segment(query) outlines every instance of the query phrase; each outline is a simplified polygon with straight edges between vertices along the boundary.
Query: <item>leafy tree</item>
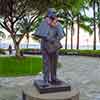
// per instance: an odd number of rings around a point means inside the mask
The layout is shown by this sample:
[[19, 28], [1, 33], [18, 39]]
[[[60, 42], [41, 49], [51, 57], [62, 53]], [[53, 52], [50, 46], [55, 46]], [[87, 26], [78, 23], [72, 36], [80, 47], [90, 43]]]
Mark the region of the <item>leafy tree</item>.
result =
[[24, 34], [23, 36], [26, 36], [27, 40], [27, 49], [29, 44], [30, 32], [32, 32], [33, 30], [33, 33], [36, 28], [42, 20], [44, 18], [41, 16], [36, 16], [33, 21], [33, 17], [32, 19], [33, 16], [25, 16], [19, 23], [18, 25], [19, 29], [20, 32]]
[[[16, 56], [20, 56], [20, 54], [19, 45], [25, 34], [24, 32], [18, 39], [17, 35], [19, 31], [18, 24], [19, 24], [19, 20], [20, 22], [24, 17], [30, 15], [28, 16], [32, 16], [32, 20], [34, 20], [31, 22], [35, 22], [34, 21], [39, 14], [43, 12], [41, 11], [45, 10], [41, 8], [45, 5], [47, 4], [43, 3], [42, 4], [41, 0], [39, 0], [39, 2], [38, 2], [35, 0], [34, 1], [34, 2], [30, 0], [4, 0], [0, 0], [0, 5], [1, 3], [0, 10], [0, 15], [1, 15], [3, 20], [0, 22], [0, 25], [9, 32], [14, 43], [16, 52]], [[42, 6], [38, 6], [40, 5], [40, 2], [41, 2]], [[3, 2], [5, 1], [5, 3]]]

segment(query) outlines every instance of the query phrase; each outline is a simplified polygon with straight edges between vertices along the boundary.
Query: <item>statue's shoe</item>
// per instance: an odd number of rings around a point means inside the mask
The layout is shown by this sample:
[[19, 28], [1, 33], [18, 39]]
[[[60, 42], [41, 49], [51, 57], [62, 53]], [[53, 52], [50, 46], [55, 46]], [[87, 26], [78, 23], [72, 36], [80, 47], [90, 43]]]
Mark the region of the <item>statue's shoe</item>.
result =
[[48, 82], [52, 85], [61, 85], [62, 83], [62, 81], [58, 79], [54, 80]]

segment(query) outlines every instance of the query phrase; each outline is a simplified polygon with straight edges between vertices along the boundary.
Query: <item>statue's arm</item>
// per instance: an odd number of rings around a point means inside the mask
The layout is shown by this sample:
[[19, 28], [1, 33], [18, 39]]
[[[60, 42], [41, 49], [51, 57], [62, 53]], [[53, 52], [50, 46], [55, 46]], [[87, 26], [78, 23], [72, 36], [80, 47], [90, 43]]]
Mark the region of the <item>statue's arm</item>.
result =
[[33, 35], [37, 36], [37, 37], [45, 39], [48, 35], [48, 26], [46, 22], [44, 21], [43, 21], [36, 30], [34, 34]]
[[61, 24], [58, 22], [57, 27], [57, 39], [60, 40], [65, 36], [65, 33], [63, 28]]

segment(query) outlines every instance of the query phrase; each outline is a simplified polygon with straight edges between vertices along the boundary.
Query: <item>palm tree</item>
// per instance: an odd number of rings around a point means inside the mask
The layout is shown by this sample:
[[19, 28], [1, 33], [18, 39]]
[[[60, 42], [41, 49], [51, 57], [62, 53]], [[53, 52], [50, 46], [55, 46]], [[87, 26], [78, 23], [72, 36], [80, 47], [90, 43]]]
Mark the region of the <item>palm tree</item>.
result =
[[98, 29], [99, 41], [100, 39], [100, 0], [97, 0], [97, 8], [98, 12], [97, 10], [98, 14], [97, 12], [98, 25]]
[[[79, 49], [79, 45], [80, 31], [80, 27], [83, 28], [81, 29], [88, 31], [86, 32], [92, 33], [92, 31], [91, 27], [88, 26], [84, 23], [86, 22], [90, 23], [90, 18], [86, 16], [86, 12], [84, 11], [88, 10], [88, 5], [86, 5], [90, 2], [88, 0], [84, 0], [82, 4], [81, 2], [80, 10], [77, 14], [76, 12], [76, 16], [77, 30], [77, 42], [76, 49]], [[82, 14], [83, 11], [84, 14]], [[80, 26], [85, 26], [83, 27]]]
[[[79, 38], [80, 32], [80, 28], [89, 33], [90, 37], [93, 33], [93, 29], [91, 27], [91, 20], [93, 19], [85, 15], [82, 16], [81, 14], [78, 20], [79, 20], [77, 23], [78, 28], [77, 26], [78, 30], [77, 28], [77, 47], [76, 45], [77, 48], [75, 49], [79, 49], [79, 40], [80, 36]], [[88, 22], [88, 25], [85, 23]]]
[[94, 35], [93, 46], [93, 50], [96, 50], [96, 4], [97, 0], [90, 0], [89, 4], [90, 6], [91, 8], [92, 6], [93, 12], [93, 31]]
[[39, 24], [43, 18], [42, 16], [37, 16], [36, 19], [35, 18], [33, 23], [32, 17], [28, 16], [27, 16], [23, 18], [22, 21], [19, 22], [20, 29], [18, 29], [22, 32], [20, 33], [25, 33], [25, 35], [27, 39], [27, 48], [28, 48], [30, 36], [30, 32], [34, 31]]
[[[91, 20], [93, 19], [85, 15], [81, 15], [81, 13], [77, 15], [76, 24], [77, 22], [77, 44], [76, 49], [79, 49], [79, 44], [80, 32], [80, 28], [81, 28], [87, 32], [90, 34], [88, 35], [92, 35], [93, 31], [91, 27]], [[85, 23], [88, 22], [88, 25]]]
[[27, 39], [27, 47], [28, 49], [29, 41], [29, 34], [32, 30], [32, 26], [31, 28], [32, 23], [29, 17], [30, 16], [27, 16], [25, 17], [20, 21], [18, 25], [19, 25], [20, 28], [19, 29], [21, 33], [25, 33], [24, 37], [25, 35]]
[[79, 27], [80, 21], [80, 15], [77, 15], [77, 48], [75, 49], [79, 49], [79, 36], [80, 34], [79, 35], [80, 31], [80, 25]]
[[[67, 45], [68, 39], [68, 24], [67, 26], [66, 24], [66, 29], [65, 40], [65, 49], [67, 49]], [[67, 22], [65, 23], [67, 24]]]
[[60, 19], [60, 21], [65, 29], [66, 29], [65, 34], [65, 49], [67, 49], [67, 44], [68, 46], [67, 42], [68, 44], [68, 32], [69, 20], [70, 20], [68, 14], [68, 12], [66, 11], [60, 10], [62, 11], [58, 11], [59, 14], [58, 15], [62, 20], [63, 18], [62, 22]]
[[[66, 7], [66, 2], [64, 2], [65, 7], [63, 9], [66, 10], [66, 12], [68, 13], [66, 14], [67, 18], [66, 18], [69, 21], [69, 25], [71, 27], [71, 49], [73, 49], [73, 35], [74, 35], [74, 23], [76, 19], [75, 18], [76, 18], [76, 15], [80, 11], [80, 8], [84, 1], [84, 0], [78, 0], [76, 4], [76, 1], [73, 1], [71, 0], [68, 3]], [[78, 24], [78, 41], [77, 42], [78, 42], [77, 48], [79, 48], [79, 24]], [[65, 40], [65, 48], [67, 48], [67, 34], [66, 34], [66, 40]], [[68, 28], [68, 24], [66, 24], [66, 33]], [[77, 22], [79, 23], [79, 16], [78, 15]], [[73, 3], [75, 6], [73, 6]], [[66, 0], [63, 1], [66, 1]], [[67, 15], [67, 14], [69, 14]]]
[[71, 49], [73, 49], [73, 41], [74, 29], [74, 18], [72, 16], [71, 27]]
[[73, 37], [75, 32], [74, 29], [75, 18], [76, 16], [74, 12], [74, 10], [70, 10], [69, 16], [70, 18], [70, 22], [69, 26], [70, 24], [71, 34], [71, 49], [73, 49]]
[[94, 29], [93, 27], [94, 31], [94, 41], [93, 44], [94, 42], [93, 49], [94, 50], [96, 50], [96, 2], [97, 1], [93, 0], [93, 21]]

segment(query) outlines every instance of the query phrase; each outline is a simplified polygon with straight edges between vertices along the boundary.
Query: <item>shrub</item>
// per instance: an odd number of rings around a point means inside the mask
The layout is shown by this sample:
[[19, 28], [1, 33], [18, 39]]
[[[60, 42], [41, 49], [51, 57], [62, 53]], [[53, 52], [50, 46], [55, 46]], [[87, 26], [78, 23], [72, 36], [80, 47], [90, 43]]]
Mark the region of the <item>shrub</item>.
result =
[[30, 48], [26, 49], [21, 49], [20, 52], [24, 54], [41, 54], [41, 50], [39, 49], [33, 49]]
[[0, 54], [6, 54], [5, 51], [5, 49], [1, 49], [0, 47]]
[[59, 52], [59, 54], [64, 55], [76, 55], [89, 56], [100, 56], [100, 50], [78, 50], [72, 49], [74, 50], [69, 49], [65, 50], [66, 49], [61, 49]]

